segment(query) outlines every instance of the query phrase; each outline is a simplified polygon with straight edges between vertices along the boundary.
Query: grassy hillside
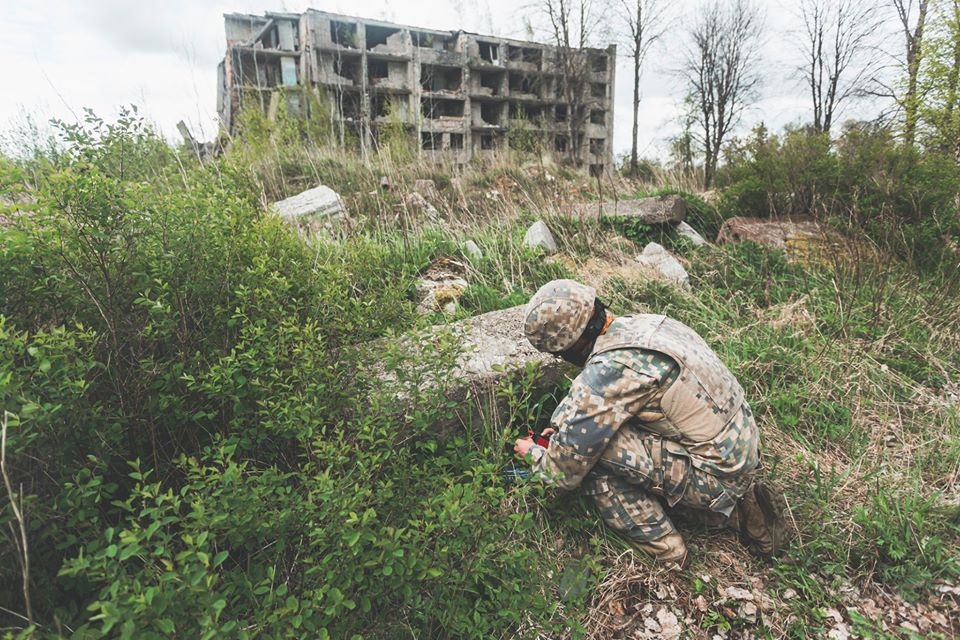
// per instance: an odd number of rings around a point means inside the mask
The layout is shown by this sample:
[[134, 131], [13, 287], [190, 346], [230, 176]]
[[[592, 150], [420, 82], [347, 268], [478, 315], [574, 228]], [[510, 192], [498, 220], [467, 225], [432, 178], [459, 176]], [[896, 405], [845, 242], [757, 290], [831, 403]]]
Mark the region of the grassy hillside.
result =
[[[889, 137], [846, 138], [836, 151], [796, 152], [808, 141], [787, 136], [748, 143], [725, 171], [726, 189], [707, 201], [688, 193], [691, 224], [712, 238], [724, 216], [808, 209], [831, 223], [845, 239], [827, 253], [798, 259], [754, 244], [695, 248], [666, 229], [557, 215], [574, 202], [684, 187], [666, 174], [654, 185], [595, 179], [521, 158], [453, 173], [421, 164], [398, 142], [364, 163], [352, 154], [301, 141], [309, 131], [255, 121], [221, 158], [203, 161], [168, 148], [133, 116], [108, 124], [91, 117], [84, 126], [63, 127], [61, 150], [0, 163], [5, 222], [0, 229], [0, 396], [5, 442], [0, 517], [0, 625], [6, 637], [614, 638], [619, 637], [952, 637], [960, 633], [960, 319], [955, 166], [899, 149]], [[595, 281], [613, 309], [646, 309], [674, 315], [702, 333], [743, 381], [761, 425], [767, 467], [786, 492], [794, 540], [785, 556], [770, 563], [750, 557], [731, 534], [687, 526], [694, 564], [685, 573], [666, 574], [611, 535], [578, 497], [502, 480], [514, 429], [547, 417], [563, 388], [543, 398], [530, 393], [532, 370], [500, 390], [513, 410], [506, 430], [475, 423], [453, 437], [432, 427], [452, 409], [441, 388], [404, 379], [402, 332], [523, 303], [544, 281], [567, 276]], [[322, 182], [342, 193], [352, 220], [342, 239], [307, 238], [266, 212], [264, 204]], [[469, 262], [469, 285], [454, 316], [416, 314], [416, 276], [441, 255]], [[648, 240], [660, 241], [685, 259], [693, 287], [688, 293], [651, 280], [629, 266]], [[423, 347], [429, 378], [444, 381], [460, 345], [444, 338]], [[562, 247], [550, 257], [522, 246], [523, 233], [539, 217], [549, 222]], [[395, 379], [371, 378], [353, 345], [383, 339], [378, 358]], [[408, 196], [416, 179], [432, 179], [438, 191], [427, 208]], [[484, 256], [467, 260], [459, 247], [471, 238]]]

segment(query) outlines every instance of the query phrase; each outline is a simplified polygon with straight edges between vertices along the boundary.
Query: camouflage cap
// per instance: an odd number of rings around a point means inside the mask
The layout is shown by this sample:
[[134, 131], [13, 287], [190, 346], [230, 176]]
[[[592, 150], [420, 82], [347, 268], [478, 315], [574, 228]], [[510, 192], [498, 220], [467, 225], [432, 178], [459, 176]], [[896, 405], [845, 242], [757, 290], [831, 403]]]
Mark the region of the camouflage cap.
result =
[[528, 303], [525, 314], [524, 331], [530, 343], [540, 351], [555, 353], [562, 352], [574, 345], [585, 329], [593, 314], [596, 292], [593, 288], [568, 279], [553, 280], [541, 287]]

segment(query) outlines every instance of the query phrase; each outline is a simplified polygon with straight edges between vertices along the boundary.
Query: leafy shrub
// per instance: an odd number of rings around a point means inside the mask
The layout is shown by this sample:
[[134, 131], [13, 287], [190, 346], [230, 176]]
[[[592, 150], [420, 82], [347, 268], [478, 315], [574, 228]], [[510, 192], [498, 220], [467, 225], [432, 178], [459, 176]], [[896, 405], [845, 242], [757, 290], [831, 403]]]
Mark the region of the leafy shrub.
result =
[[[532, 618], [547, 633], [570, 627], [559, 616], [547, 576], [556, 563], [518, 539], [535, 539], [543, 524], [515, 504], [538, 498], [534, 486], [504, 484], [498, 474], [506, 456], [501, 441], [453, 436], [434, 427], [453, 410], [442, 390], [458, 344], [448, 338], [424, 344], [419, 368], [409, 369], [393, 335], [413, 325], [413, 278], [436, 254], [450, 254], [454, 245], [443, 235], [379, 238], [356, 236], [340, 244], [308, 241], [258, 208], [259, 188], [233, 159], [200, 167], [157, 148], [158, 139], [134, 118], [108, 126], [96, 119], [66, 132], [71, 150], [60, 164], [49, 164], [33, 189], [12, 169], [7, 183], [37, 196], [35, 211], [1, 230], [0, 315], [0, 407], [12, 416], [7, 452], [31, 527], [31, 588], [36, 620], [52, 633], [54, 619], [80, 637], [420, 636], [481, 638], [522, 632]], [[0, 552], [0, 607], [22, 612], [20, 551], [5, 545]], [[362, 368], [356, 344], [374, 340], [381, 374]], [[483, 266], [489, 278], [503, 279], [497, 263]], [[10, 524], [13, 514], [4, 506], [0, 524]], [[15, 628], [20, 620], [3, 617], [3, 626]]]
[[726, 164], [718, 175], [718, 184], [725, 187], [719, 208], [724, 218], [739, 215], [766, 217], [815, 214], [830, 206], [835, 189], [838, 160], [830, 154], [830, 141], [827, 135], [815, 135], [803, 130], [786, 128], [782, 137], [771, 135], [761, 126], [754, 130], [752, 137], [746, 141], [735, 141], [725, 150]]
[[955, 186], [960, 179], [960, 168], [952, 158], [934, 153], [920, 153], [897, 142], [891, 129], [852, 121], [833, 144], [826, 135], [816, 135], [800, 129], [787, 129], [781, 136], [769, 135], [761, 126], [747, 141], [734, 141], [726, 151], [727, 163], [718, 176], [718, 183], [726, 186], [719, 206], [722, 216], [745, 215], [762, 217], [800, 215], [837, 219], [864, 230], [884, 248], [926, 271], [937, 271], [945, 262], [951, 265], [957, 261], [950, 248], [950, 239], [960, 233]]

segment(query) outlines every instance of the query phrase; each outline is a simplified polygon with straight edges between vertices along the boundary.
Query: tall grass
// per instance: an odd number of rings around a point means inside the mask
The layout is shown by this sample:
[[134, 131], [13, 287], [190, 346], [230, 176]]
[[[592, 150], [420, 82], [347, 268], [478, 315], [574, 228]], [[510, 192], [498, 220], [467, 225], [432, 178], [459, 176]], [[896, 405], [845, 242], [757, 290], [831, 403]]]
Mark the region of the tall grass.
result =
[[[402, 149], [388, 145], [367, 159], [301, 138], [327, 135], [255, 119], [220, 159], [198, 161], [168, 148], [133, 118], [64, 129], [66, 150], [27, 167], [4, 161], [0, 186], [28, 211], [0, 230], [0, 408], [11, 415], [6, 459], [22, 509], [29, 517], [31, 615], [27, 617], [21, 588], [26, 550], [9, 536], [0, 549], [0, 618], [6, 631], [26, 637], [171, 635], [243, 637], [608, 637], [627, 629], [615, 612], [658, 600], [694, 601], [705, 583], [663, 575], [629, 553], [576, 498], [556, 496], [531, 484], [504, 484], [499, 473], [510, 458], [503, 433], [479, 425], [443, 438], [432, 426], [454, 409], [439, 387], [411, 378], [399, 333], [446, 316], [416, 316], [416, 279], [433, 260], [446, 256], [467, 262], [470, 280], [456, 318], [519, 304], [555, 276], [591, 279], [615, 312], [651, 311], [673, 315], [702, 333], [743, 381], [762, 428], [767, 471], [786, 491], [796, 541], [770, 574], [727, 534], [690, 532], [696, 573], [736, 583], [747, 572], [800, 592], [789, 621], [767, 621], [768, 636], [826, 632], [817, 608], [838, 605], [844, 581], [920, 597], [935, 580], [958, 578], [958, 518], [955, 501], [960, 463], [960, 427], [955, 399], [960, 368], [956, 280], [948, 269], [917, 271], [915, 256], [898, 254], [896, 242], [851, 226], [826, 259], [799, 261], [780, 251], [749, 244], [691, 250], [671, 231], [563, 215], [576, 201], [692, 187], [686, 184], [603, 183], [536, 162], [453, 168], [408, 162]], [[269, 211], [270, 202], [323, 182], [344, 196], [352, 222], [341, 238], [308, 237], [283, 225]], [[653, 238], [683, 254], [694, 287], [688, 293], [625, 268], [642, 245]], [[557, 398], [533, 397], [530, 370], [501, 389], [515, 422], [543, 420]], [[421, 347], [426, 377], [447, 383], [460, 344], [441, 330]], [[523, 245], [523, 233], [539, 217], [557, 233], [562, 254], [551, 257]], [[736, 627], [718, 600], [688, 613], [705, 631]], [[690, 196], [694, 226], [720, 225], [717, 207]], [[385, 378], [373, 376], [353, 345], [374, 340]], [[7, 498], [0, 516], [4, 531], [17, 520]], [[467, 238], [481, 246], [480, 259], [461, 253]], [[434, 180], [420, 199], [409, 197], [420, 179]]]

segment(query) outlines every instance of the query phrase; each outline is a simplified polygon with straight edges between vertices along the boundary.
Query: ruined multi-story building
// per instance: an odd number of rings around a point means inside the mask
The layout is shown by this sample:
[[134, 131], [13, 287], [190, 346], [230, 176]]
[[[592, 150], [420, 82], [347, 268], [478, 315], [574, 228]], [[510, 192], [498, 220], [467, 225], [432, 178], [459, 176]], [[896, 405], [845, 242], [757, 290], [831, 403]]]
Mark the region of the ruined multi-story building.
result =
[[566, 52], [550, 45], [465, 33], [416, 28], [311, 10], [302, 14], [268, 13], [262, 16], [225, 14], [227, 53], [219, 68], [218, 109], [226, 129], [233, 131], [239, 109], [252, 103], [270, 112], [285, 102], [291, 112], [304, 113], [311, 108], [307, 89], [324, 100], [339, 132], [354, 135], [364, 149], [374, 148], [384, 129], [398, 125], [421, 142], [420, 148], [427, 157], [457, 163], [494, 154], [508, 146], [528, 146], [557, 159], [568, 159], [599, 174], [612, 165], [613, 97], [616, 47]]

